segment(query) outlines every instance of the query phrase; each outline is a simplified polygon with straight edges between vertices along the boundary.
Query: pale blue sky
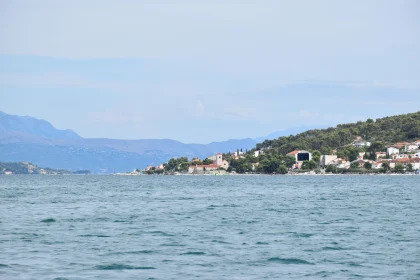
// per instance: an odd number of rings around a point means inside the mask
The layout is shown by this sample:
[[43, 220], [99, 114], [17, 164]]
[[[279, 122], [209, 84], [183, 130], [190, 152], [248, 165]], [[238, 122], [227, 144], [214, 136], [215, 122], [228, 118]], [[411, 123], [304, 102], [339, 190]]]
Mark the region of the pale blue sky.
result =
[[65, 1], [0, 1], [0, 110], [10, 114], [29, 115], [48, 120], [59, 128], [71, 128], [85, 137], [138, 138], [170, 138], [187, 142], [207, 142], [226, 139], [263, 136], [274, 131], [298, 126], [329, 125], [420, 110], [420, 20], [418, 16], [420, 5], [418, 1], [257, 1]]

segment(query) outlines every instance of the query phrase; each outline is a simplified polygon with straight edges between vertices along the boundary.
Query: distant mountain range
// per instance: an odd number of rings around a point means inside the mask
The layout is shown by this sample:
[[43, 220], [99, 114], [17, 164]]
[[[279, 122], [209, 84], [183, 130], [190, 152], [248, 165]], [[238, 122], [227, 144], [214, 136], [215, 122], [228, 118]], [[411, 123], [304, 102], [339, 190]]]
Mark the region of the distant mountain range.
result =
[[128, 171], [137, 168], [142, 168], [148, 165], [155, 165], [165, 162], [171, 158], [183, 156], [203, 158], [218, 152], [227, 152], [239, 149], [251, 149], [255, 147], [256, 143], [265, 140], [302, 132], [309, 128], [304, 127], [277, 132], [265, 137], [254, 139], [236, 139], [206, 144], [186, 144], [170, 139], [157, 139], [125, 140], [98, 138], [83, 138], [71, 130], [60, 130], [55, 128], [49, 122], [26, 116], [13, 116], [0, 111], [0, 162], [16, 162], [23, 161], [32, 162], [38, 165], [53, 168], [65, 169], [73, 171], [80, 170], [90, 170], [94, 173], [108, 173]]
[[32, 117], [26, 116], [20, 116], [10, 115], [0, 111], [0, 134], [7, 133], [18, 133], [29, 134], [35, 136], [52, 139], [82, 139], [78, 134], [71, 130], [60, 130], [55, 128], [48, 122], [44, 120], [40, 120]]

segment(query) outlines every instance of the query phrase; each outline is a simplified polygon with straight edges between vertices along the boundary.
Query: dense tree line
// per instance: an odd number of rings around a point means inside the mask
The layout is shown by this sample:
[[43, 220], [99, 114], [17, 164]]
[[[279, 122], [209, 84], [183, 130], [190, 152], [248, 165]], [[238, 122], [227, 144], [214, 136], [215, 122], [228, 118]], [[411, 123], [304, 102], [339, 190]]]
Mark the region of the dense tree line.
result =
[[330, 154], [332, 150], [338, 150], [342, 149], [353, 141], [358, 136], [362, 136], [366, 141], [377, 142], [382, 142], [384, 145], [398, 142], [415, 140], [420, 138], [420, 112], [410, 114], [388, 117], [374, 120], [369, 119], [365, 122], [360, 121], [356, 123], [344, 124], [338, 125], [334, 128], [310, 130], [296, 135], [287, 136], [272, 140], [267, 140], [256, 145], [256, 150], [265, 149], [274, 149], [283, 155], [297, 149], [304, 150], [318, 150], [323, 154]]

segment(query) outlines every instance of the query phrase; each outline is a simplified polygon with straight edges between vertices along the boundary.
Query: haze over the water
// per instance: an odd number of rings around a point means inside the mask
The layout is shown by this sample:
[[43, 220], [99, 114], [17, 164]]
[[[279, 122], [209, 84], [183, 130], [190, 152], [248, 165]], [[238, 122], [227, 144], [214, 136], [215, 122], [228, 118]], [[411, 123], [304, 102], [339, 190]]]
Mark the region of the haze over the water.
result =
[[0, 110], [10, 114], [27, 115], [48, 120], [58, 128], [71, 128], [84, 137], [135, 138], [170, 138], [187, 142], [207, 142], [226, 139], [263, 136], [277, 130], [302, 126], [323, 126], [417, 111], [420, 107], [420, 20], [418, 16], [420, 2], [414, 1], [230, 1], [0, 1]]

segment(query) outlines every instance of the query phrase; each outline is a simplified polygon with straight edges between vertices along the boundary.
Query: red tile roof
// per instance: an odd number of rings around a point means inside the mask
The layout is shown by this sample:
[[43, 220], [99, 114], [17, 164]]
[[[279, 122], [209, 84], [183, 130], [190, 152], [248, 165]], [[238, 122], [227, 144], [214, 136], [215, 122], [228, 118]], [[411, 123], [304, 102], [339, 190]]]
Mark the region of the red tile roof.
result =
[[294, 151], [293, 151], [287, 154], [291, 155], [295, 155], [299, 153], [301, 151], [296, 150]]

